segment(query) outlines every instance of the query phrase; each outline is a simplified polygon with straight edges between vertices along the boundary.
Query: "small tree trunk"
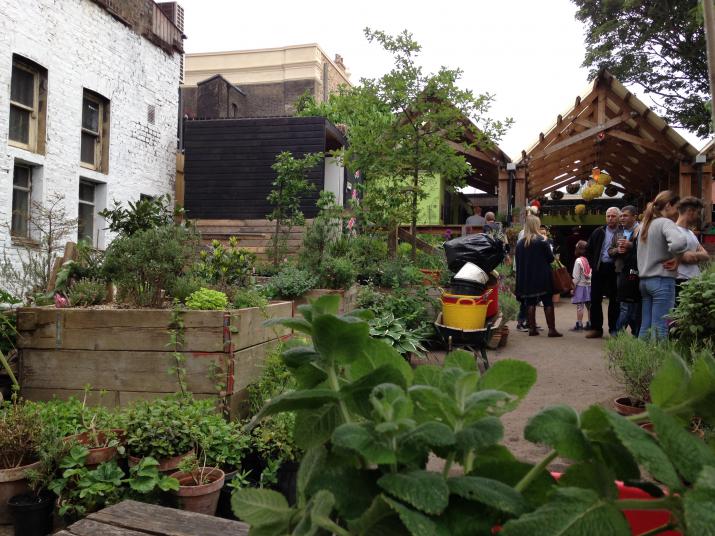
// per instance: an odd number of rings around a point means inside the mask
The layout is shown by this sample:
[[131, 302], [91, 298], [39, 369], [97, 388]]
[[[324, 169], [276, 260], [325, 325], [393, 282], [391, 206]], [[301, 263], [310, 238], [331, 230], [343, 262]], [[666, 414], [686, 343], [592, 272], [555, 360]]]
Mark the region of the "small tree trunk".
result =
[[396, 259], [397, 249], [397, 226], [393, 224], [389, 224], [387, 231], [388, 249], [389, 259]]
[[412, 248], [411, 251], [411, 258], [414, 263], [416, 259], [416, 244], [417, 232], [416, 225], [417, 227], [418, 205], [417, 207], [418, 199], [418, 192], [419, 180], [418, 171], [416, 168], [413, 181], [411, 225], [411, 239], [410, 239]]
[[280, 228], [280, 219], [276, 218], [273, 249], [273, 263], [274, 267], [277, 267], [279, 263], [279, 258], [278, 260], [279, 252]]

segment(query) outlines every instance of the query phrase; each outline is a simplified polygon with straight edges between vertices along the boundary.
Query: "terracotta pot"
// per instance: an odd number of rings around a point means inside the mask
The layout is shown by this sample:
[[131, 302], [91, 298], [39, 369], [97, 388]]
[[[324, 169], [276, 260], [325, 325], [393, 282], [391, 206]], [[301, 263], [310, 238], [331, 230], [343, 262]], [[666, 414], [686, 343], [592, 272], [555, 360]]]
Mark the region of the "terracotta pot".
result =
[[618, 413], [625, 416], [629, 415], [633, 415], [642, 413], [646, 410], [643, 405], [638, 406], [629, 397], [625, 396], [621, 396], [614, 400], [614, 407]]
[[[193, 449], [183, 454], [169, 458], [156, 459], [159, 462], [158, 471], [165, 473], [176, 470], [183, 459], [193, 453]], [[128, 455], [128, 463], [130, 467], [138, 464], [142, 458]]]
[[639, 423], [639, 426], [643, 429], [650, 433], [654, 434], [654, 426], [652, 422], [642, 422], [644, 423]]
[[215, 516], [220, 494], [225, 478], [224, 472], [217, 468], [206, 468], [209, 472], [207, 476], [209, 483], [206, 484], [196, 485], [193, 475], [179, 471], [169, 475], [180, 482], [180, 488], [176, 493], [179, 498], [179, 505], [181, 509], [192, 512]]
[[423, 276], [422, 284], [425, 286], [439, 286], [441, 277], [441, 273], [440, 270], [426, 269], [419, 269]]
[[24, 494], [30, 492], [30, 489], [26, 479], [26, 471], [37, 468], [41, 462], [34, 463], [9, 469], [0, 469], [0, 525], [12, 523], [12, 518], [7, 504], [9, 499], [14, 496]]
[[[69, 436], [64, 440], [68, 441], [75, 440], [79, 443], [88, 448], [89, 453], [85, 461], [85, 465], [90, 468], [111, 460], [115, 458], [117, 454], [117, 448], [113, 446], [92, 448], [90, 446], [90, 432], [84, 432], [73, 436]], [[118, 429], [112, 429], [119, 442], [123, 442], [124, 430]], [[106, 441], [105, 432], [98, 432], [98, 442], [103, 443]]]
[[506, 346], [507, 342], [508, 342], [509, 330], [508, 326], [504, 325], [501, 330], [501, 338], [499, 342], [499, 346], [500, 348]]

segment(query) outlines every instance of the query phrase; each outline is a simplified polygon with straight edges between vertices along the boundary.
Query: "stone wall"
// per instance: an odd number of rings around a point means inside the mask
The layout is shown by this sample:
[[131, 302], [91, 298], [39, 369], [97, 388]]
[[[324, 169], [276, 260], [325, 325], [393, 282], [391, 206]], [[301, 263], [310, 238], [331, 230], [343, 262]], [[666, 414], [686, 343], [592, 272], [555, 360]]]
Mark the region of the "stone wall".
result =
[[[123, 202], [137, 200], [141, 194], [156, 195], [174, 192], [180, 54], [163, 50], [110, 14], [96, 3], [89, 0], [3, 0], [0, 4], [0, 260], [3, 252], [13, 256], [14, 250], [8, 232], [12, 201], [13, 165], [19, 161], [33, 165], [33, 200], [42, 201], [55, 192], [64, 193], [66, 209], [70, 217], [77, 217], [79, 180], [83, 178], [97, 183], [96, 210], [100, 210], [115, 200]], [[13, 54], [27, 58], [47, 69], [47, 129], [45, 154], [38, 154], [8, 146], [9, 98]], [[106, 98], [110, 104], [109, 157], [107, 174], [80, 167], [80, 142], [83, 89], [88, 89]], [[111, 237], [104, 231], [100, 231], [98, 246], [103, 247]], [[95, 230], [105, 226], [97, 216]], [[153, 122], [149, 111], [153, 106]]]

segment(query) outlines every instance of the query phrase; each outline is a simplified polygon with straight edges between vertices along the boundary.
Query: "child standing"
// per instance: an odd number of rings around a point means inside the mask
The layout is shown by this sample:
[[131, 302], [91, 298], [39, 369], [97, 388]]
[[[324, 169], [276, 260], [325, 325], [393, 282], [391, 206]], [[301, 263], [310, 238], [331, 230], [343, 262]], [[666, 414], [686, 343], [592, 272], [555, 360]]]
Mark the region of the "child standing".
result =
[[[570, 331], [579, 331], [590, 329], [591, 280], [592, 271], [589, 262], [585, 256], [587, 245], [586, 241], [580, 240], [575, 247], [575, 255], [576, 259], [573, 270], [572, 275], [573, 282], [575, 289], [573, 293], [572, 303], [577, 305], [577, 321], [575, 327]], [[589, 320], [584, 327], [582, 323], [584, 314], [584, 309], [588, 309], [588, 316]]]

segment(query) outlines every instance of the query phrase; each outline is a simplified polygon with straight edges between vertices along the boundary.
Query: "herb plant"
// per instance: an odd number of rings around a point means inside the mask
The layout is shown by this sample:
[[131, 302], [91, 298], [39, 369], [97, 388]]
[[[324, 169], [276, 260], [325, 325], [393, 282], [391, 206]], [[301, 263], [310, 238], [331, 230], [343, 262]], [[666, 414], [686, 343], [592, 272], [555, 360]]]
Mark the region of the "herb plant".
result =
[[292, 299], [301, 297], [316, 286], [318, 282], [318, 278], [313, 274], [305, 270], [289, 265], [287, 265], [272, 277], [268, 287], [268, 291], [274, 298], [288, 299]]
[[186, 302], [186, 308], [194, 310], [225, 310], [228, 306], [228, 299], [225, 293], [218, 291], [205, 288], [201, 288], [190, 295]]
[[679, 296], [677, 304], [670, 316], [674, 323], [675, 336], [685, 345], [691, 345], [715, 347], [715, 264], [711, 264], [701, 275], [690, 280], [684, 284]]
[[38, 460], [42, 428], [42, 424], [34, 407], [21, 400], [13, 400], [0, 403], [0, 469], [9, 469], [29, 464]]
[[239, 239], [234, 236], [230, 236], [227, 247], [217, 240], [213, 240], [210, 248], [200, 251], [200, 260], [196, 267], [197, 274], [205, 280], [217, 285], [222, 289], [227, 289], [232, 286], [244, 286], [249, 283], [255, 260], [255, 254], [238, 247]]
[[374, 338], [384, 341], [397, 350], [404, 357], [408, 357], [411, 353], [421, 358], [425, 356], [426, 350], [422, 344], [422, 341], [425, 334], [423, 330], [411, 330], [407, 329], [403, 322], [391, 313], [387, 313], [383, 315], [370, 320], [370, 335]]
[[[504, 429], [498, 417], [515, 408], [536, 381], [536, 371], [527, 363], [502, 359], [480, 376], [472, 355], [458, 350], [447, 356], [442, 367], [425, 365], [413, 371], [392, 347], [370, 338], [364, 310], [337, 318], [338, 300], [330, 295], [300, 308], [303, 318], [284, 319], [281, 323], [311, 337], [312, 344], [287, 349], [281, 356], [296, 380], [296, 389], [271, 399], [253, 421], [287, 411], [296, 413], [296, 439], [306, 450], [298, 474], [297, 506], [291, 508], [281, 494], [267, 489], [238, 489], [232, 497], [233, 513], [251, 525], [251, 535], [327, 533], [339, 535], [492, 535], [498, 526], [503, 536], [611, 535], [624, 536], [632, 534], [623, 510], [667, 510], [672, 514], [661, 530], [675, 529], [692, 536], [712, 533], [715, 490], [715, 451], [683, 427], [695, 413], [708, 423], [715, 421], [715, 358], [700, 354], [690, 370], [677, 355], [668, 356], [651, 384], [651, 401], [644, 413], [626, 418], [595, 405], [579, 413], [564, 405], [546, 407], [529, 420], [523, 433], [527, 440], [550, 448], [548, 454], [537, 464], [520, 462], [501, 444]], [[616, 479], [638, 486], [653, 496], [650, 500], [618, 499]], [[545, 468], [558, 456], [572, 463], [558, 481]], [[430, 455], [446, 460], [441, 472], [427, 469]], [[653, 423], [655, 437], [637, 425], [647, 419]], [[648, 482], [649, 474], [666, 489]], [[464, 473], [450, 473], [457, 463]]]
[[235, 291], [233, 299], [233, 306], [238, 309], [245, 308], [253, 308], [255, 307], [262, 308], [267, 306], [269, 302], [263, 292], [257, 288], [253, 287], [247, 287], [245, 288], [240, 288]]
[[176, 210], [171, 207], [171, 198], [169, 193], [155, 198], [145, 198], [137, 201], [128, 203], [128, 208], [124, 208], [122, 204], [115, 200], [112, 209], [105, 209], [98, 214], [107, 221], [110, 232], [126, 236], [130, 236], [138, 232], [173, 224], [175, 214], [180, 214], [182, 210]]
[[103, 303], [107, 297], [107, 285], [106, 281], [95, 279], [83, 278], [73, 284], [70, 288], [68, 294], [71, 306], [84, 306], [97, 305]]

